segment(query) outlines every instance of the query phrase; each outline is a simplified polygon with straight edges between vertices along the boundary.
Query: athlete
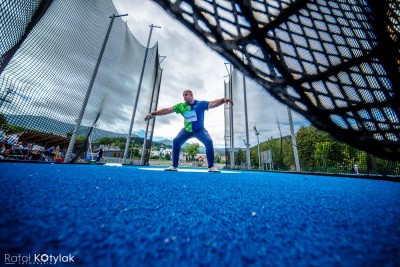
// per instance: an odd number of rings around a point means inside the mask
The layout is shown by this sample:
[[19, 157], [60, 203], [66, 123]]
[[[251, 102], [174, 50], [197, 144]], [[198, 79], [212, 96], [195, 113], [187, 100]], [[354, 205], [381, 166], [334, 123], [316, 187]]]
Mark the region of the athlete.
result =
[[232, 100], [228, 98], [222, 98], [211, 101], [199, 101], [194, 99], [193, 94], [191, 90], [184, 90], [183, 95], [184, 103], [180, 103], [168, 108], [161, 109], [150, 113], [144, 118], [147, 120], [154, 116], [170, 114], [174, 112], [180, 114], [184, 117], [184, 127], [173, 140], [172, 158], [173, 164], [168, 168], [164, 170], [169, 171], [177, 171], [178, 169], [179, 156], [182, 145], [190, 138], [196, 138], [206, 146], [206, 154], [208, 165], [208, 172], [220, 172], [214, 165], [214, 151], [213, 142], [208, 132], [204, 127], [204, 111], [210, 109], [217, 107], [225, 103], [234, 105], [233, 104]]

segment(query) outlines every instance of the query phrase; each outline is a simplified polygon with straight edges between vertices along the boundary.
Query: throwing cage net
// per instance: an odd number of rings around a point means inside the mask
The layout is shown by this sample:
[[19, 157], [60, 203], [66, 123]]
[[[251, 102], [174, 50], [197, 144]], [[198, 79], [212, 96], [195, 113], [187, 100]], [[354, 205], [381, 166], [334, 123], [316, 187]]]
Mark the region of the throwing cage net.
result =
[[[372, 0], [345, 0], [341, 1], [305, 0], [261, 1], [263, 0], [235, 1], [210, 0], [182, 1], [154, 0], [195, 33], [207, 44], [226, 58], [249, 77], [253, 79], [278, 100], [305, 117], [316, 127], [329, 133], [336, 138], [371, 154], [391, 160], [400, 160], [400, 77], [399, 73], [400, 61], [399, 39], [400, 35], [399, 4], [397, 0], [376, 1]], [[263, 108], [257, 111], [263, 113]]]
[[355, 148], [334, 138], [329, 134], [317, 129], [303, 116], [297, 112], [292, 110], [269, 95], [264, 93], [264, 88], [246, 77], [238, 70], [234, 68], [229, 68], [229, 79], [225, 84], [225, 96], [231, 98], [235, 104], [235, 106], [225, 105], [225, 144], [226, 166], [232, 169], [257, 169], [281, 171], [294, 171], [342, 174], [399, 176], [400, 162], [387, 160], [374, 156], [370, 153]]
[[[225, 96], [231, 98], [235, 104], [232, 109], [230, 105], [225, 105], [225, 140], [226, 154], [227, 158], [226, 163], [230, 168], [261, 168], [271, 170], [290, 170], [295, 171], [295, 160], [291, 136], [291, 121], [293, 126], [293, 132], [298, 132], [301, 127], [310, 127], [310, 122], [297, 112], [290, 111], [286, 106], [270, 96], [270, 95], [262, 93], [264, 89], [253, 81], [248, 79], [238, 70], [234, 68], [229, 68], [229, 79], [225, 84]], [[291, 117], [289, 120], [289, 113]]]
[[[134, 148], [140, 150], [146, 129], [150, 137], [154, 125], [148, 125], [142, 118], [157, 106], [152, 103], [157, 100], [161, 79], [158, 56], [158, 45], [148, 49], [145, 60], [146, 49], [133, 35], [121, 17], [112, 17], [117, 12], [111, 0], [85, 1], [44, 1], [22, 0], [20, 1], [1, 1], [0, 6], [0, 56], [0, 101], [1, 127], [16, 138], [10, 153], [23, 158], [36, 159], [47, 156], [47, 149], [52, 147], [52, 156], [63, 161], [75, 129], [77, 126], [76, 139], [72, 152], [72, 158], [76, 160], [86, 152], [99, 146], [99, 139], [115, 159], [122, 157], [134, 109], [136, 109], [132, 140], [136, 140], [129, 148], [130, 156]], [[144, 67], [137, 108], [134, 106], [139, 88], [140, 78]], [[104, 53], [100, 56], [104, 44]], [[138, 142], [138, 134], [142, 140]]]

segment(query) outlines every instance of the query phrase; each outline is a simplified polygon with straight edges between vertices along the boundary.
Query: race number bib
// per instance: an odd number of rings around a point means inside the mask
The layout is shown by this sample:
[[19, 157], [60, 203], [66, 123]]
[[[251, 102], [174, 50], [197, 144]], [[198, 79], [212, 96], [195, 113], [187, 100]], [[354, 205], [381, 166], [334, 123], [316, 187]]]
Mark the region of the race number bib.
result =
[[194, 110], [192, 111], [188, 111], [183, 113], [185, 120], [185, 122], [190, 122], [197, 121], [197, 115], [195, 111]]

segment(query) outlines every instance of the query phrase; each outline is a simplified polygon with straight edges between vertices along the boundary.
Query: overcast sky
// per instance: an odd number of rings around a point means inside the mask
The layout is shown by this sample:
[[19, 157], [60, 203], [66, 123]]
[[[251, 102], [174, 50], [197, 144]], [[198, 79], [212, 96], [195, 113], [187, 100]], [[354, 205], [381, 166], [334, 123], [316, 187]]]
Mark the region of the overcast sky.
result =
[[[191, 89], [198, 100], [212, 100], [224, 97], [224, 77], [227, 73], [224, 63], [226, 61], [202, 42], [199, 38], [170, 16], [159, 6], [152, 1], [134, 0], [113, 0], [116, 8], [120, 14], [126, 13], [130, 15], [124, 18], [133, 35], [145, 46], [147, 42], [150, 29], [149, 25], [153, 24], [161, 27], [160, 29], [154, 28], [150, 44], [152, 47], [157, 41], [159, 46], [159, 54], [167, 57], [162, 63], [163, 74], [158, 108], [170, 107], [175, 104], [183, 101], [182, 93], [184, 89]], [[224, 107], [220, 107], [207, 111], [205, 115], [205, 125], [213, 139], [216, 147], [224, 147]], [[183, 120], [181, 116], [176, 114], [165, 115], [157, 118], [154, 135], [173, 139], [183, 126]]]
[[[162, 63], [163, 74], [158, 108], [170, 107], [175, 104], [183, 101], [182, 95], [183, 89], [191, 89], [194, 93], [194, 97], [199, 100], [212, 100], [224, 97], [224, 80], [227, 80], [227, 70], [224, 63], [228, 61], [207, 46], [195, 35], [179, 22], [166, 13], [161, 7], [152, 1], [134, 0], [113, 0], [116, 8], [120, 14], [129, 14], [125, 19], [133, 35], [145, 46], [147, 42], [151, 23], [162, 28], [154, 28], [150, 44], [151, 48], [158, 42], [160, 55], [167, 57]], [[279, 137], [279, 128], [276, 123], [279, 121], [283, 136], [290, 134], [286, 107], [275, 100], [260, 86], [248, 79], [247, 80], [249, 119], [250, 144], [255, 145], [256, 139], [252, 127], [256, 124], [260, 135], [260, 141], [264, 141], [272, 136]], [[224, 147], [224, 106], [219, 107], [205, 112], [205, 126], [214, 140], [214, 147]], [[172, 140], [183, 126], [183, 118], [175, 113], [170, 115], [157, 117], [154, 135], [158, 137], [162, 136]], [[308, 123], [303, 117], [294, 112], [293, 117], [295, 130]], [[243, 109], [243, 103], [235, 103], [234, 109]], [[240, 135], [239, 141], [241, 146], [243, 133], [235, 136], [235, 140]], [[188, 142], [198, 142], [195, 138]]]

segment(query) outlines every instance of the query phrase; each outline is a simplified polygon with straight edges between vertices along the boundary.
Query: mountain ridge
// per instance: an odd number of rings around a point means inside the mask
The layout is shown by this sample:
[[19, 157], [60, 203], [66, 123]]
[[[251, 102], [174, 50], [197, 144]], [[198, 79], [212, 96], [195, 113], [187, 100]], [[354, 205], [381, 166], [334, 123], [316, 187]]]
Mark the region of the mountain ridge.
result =
[[[31, 130], [35, 130], [48, 132], [59, 135], [66, 136], [72, 132], [75, 126], [73, 124], [56, 120], [57, 119], [49, 118], [44, 116], [28, 115], [21, 115], [3, 114], [6, 118], [8, 123], [14, 125], [22, 127], [26, 127], [26, 125], [41, 125], [40, 129], [31, 127]], [[96, 140], [101, 138], [114, 137], [123, 137], [127, 138], [128, 134], [118, 133], [113, 132], [95, 128], [91, 136], [91, 140]], [[173, 141], [162, 137], [154, 137], [152, 142], [161, 143], [165, 145], [172, 146]], [[81, 128], [77, 135], [86, 135], [89, 131], [91, 127], [85, 126], [81, 126]], [[225, 155], [225, 148], [214, 148], [214, 151], [221, 155]], [[206, 154], [205, 147], [199, 142], [200, 145], [199, 150], [199, 154]], [[132, 133], [132, 138], [139, 137], [144, 138], [135, 133]], [[184, 148], [190, 144], [186, 143], [181, 147]]]

